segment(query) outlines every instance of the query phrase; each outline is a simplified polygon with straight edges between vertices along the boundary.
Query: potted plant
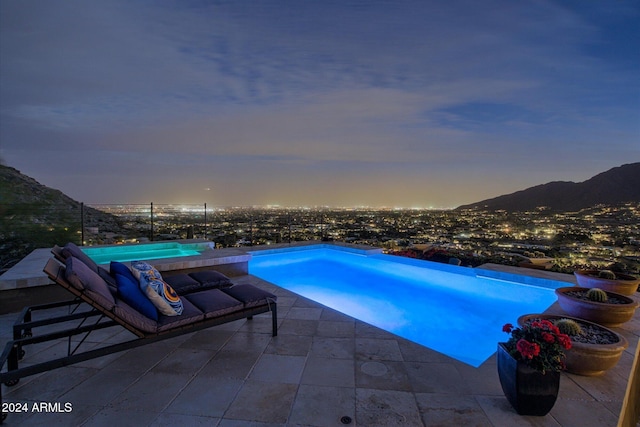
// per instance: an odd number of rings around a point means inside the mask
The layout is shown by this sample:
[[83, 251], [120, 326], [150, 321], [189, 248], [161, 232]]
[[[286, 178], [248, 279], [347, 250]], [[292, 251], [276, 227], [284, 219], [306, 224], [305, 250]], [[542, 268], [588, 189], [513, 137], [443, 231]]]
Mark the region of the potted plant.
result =
[[632, 295], [637, 291], [640, 284], [640, 279], [633, 276], [621, 273], [615, 273], [610, 270], [579, 270], [574, 272], [578, 285], [582, 287], [603, 289], [603, 290], [624, 295]]
[[638, 302], [626, 296], [612, 292], [605, 291], [597, 288], [587, 288], [575, 286], [569, 287], [562, 287], [555, 290], [560, 307], [570, 316], [583, 319], [606, 326], [616, 326], [625, 323], [632, 318], [639, 304]]
[[523, 415], [546, 415], [552, 408], [557, 398], [560, 379], [560, 372], [564, 367], [564, 351], [571, 347], [571, 340], [566, 334], [562, 334], [554, 324], [547, 320], [537, 320], [518, 327], [509, 324], [503, 325], [503, 331], [509, 333], [510, 337], [507, 342], [498, 344], [497, 365], [500, 382], [505, 395], [518, 414]]
[[565, 363], [567, 371], [574, 374], [589, 376], [600, 375], [617, 364], [628, 345], [628, 341], [621, 335], [603, 326], [581, 319], [557, 315], [537, 314], [522, 315], [518, 320], [518, 325], [523, 325], [533, 321], [544, 319], [550, 321], [563, 333], [569, 336], [571, 340], [571, 348], [565, 351]]

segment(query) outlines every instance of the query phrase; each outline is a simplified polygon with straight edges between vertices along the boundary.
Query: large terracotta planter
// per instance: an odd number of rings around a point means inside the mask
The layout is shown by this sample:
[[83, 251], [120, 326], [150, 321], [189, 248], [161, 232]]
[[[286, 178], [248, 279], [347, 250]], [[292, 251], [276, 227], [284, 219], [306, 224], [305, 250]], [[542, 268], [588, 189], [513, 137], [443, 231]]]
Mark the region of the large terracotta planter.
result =
[[606, 291], [626, 295], [633, 295], [637, 290], [640, 283], [640, 278], [635, 278], [634, 276], [618, 273], [616, 273], [616, 279], [607, 279], [598, 277], [599, 270], [579, 270], [574, 272], [577, 281], [579, 286], [589, 288], [599, 288]]
[[615, 297], [624, 301], [626, 304], [615, 304], [585, 300], [569, 295], [568, 292], [588, 292], [589, 288], [575, 286], [571, 287], [562, 287], [555, 290], [560, 307], [571, 316], [583, 319], [606, 326], [618, 326], [630, 320], [634, 315], [639, 303], [628, 297], [620, 294], [606, 291], [608, 297]]
[[504, 343], [498, 343], [497, 360], [497, 365], [500, 382], [504, 393], [507, 399], [519, 415], [529, 415], [542, 416], [547, 414], [555, 404], [559, 388], [560, 372], [549, 371], [544, 374], [513, 358], [504, 347]]
[[587, 376], [595, 376], [600, 375], [617, 364], [628, 345], [628, 341], [621, 335], [603, 326], [581, 319], [566, 316], [539, 314], [530, 314], [519, 317], [517, 323], [521, 326], [530, 320], [535, 319], [545, 319], [553, 322], [562, 318], [570, 319], [580, 323], [603, 329], [614, 335], [618, 338], [618, 342], [610, 344], [593, 344], [578, 342], [572, 339], [572, 345], [571, 349], [565, 351], [565, 360], [566, 370], [570, 373]]

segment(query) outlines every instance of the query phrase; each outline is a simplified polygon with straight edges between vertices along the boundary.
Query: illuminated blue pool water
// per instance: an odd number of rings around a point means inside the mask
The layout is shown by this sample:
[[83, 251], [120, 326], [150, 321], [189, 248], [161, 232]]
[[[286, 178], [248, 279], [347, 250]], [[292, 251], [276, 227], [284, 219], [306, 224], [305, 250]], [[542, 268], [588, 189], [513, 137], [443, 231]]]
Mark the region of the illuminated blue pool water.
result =
[[504, 323], [514, 323], [521, 314], [542, 312], [556, 301], [554, 288], [567, 285], [563, 282], [523, 284], [479, 276], [475, 269], [414, 260], [384, 254], [368, 255], [323, 247], [319, 249], [263, 251], [255, 251], [249, 263], [249, 273], [353, 317], [450, 356], [475, 367], [481, 364], [496, 351], [497, 342], [506, 341], [507, 335], [501, 330]]
[[154, 243], [134, 245], [130, 245], [90, 247], [83, 247], [82, 250], [85, 253], [98, 264], [104, 264], [113, 261], [117, 261], [124, 262], [138, 260], [148, 260], [181, 257], [199, 255], [205, 250], [210, 247], [211, 243], [190, 243], [184, 244], [177, 242], [169, 242], [167, 243]]

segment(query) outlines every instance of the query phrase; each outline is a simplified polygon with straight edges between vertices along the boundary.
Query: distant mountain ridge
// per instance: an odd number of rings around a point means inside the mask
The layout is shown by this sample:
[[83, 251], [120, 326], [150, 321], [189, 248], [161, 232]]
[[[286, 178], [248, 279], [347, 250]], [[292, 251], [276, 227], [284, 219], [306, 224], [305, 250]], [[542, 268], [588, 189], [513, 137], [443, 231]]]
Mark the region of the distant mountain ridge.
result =
[[84, 213], [84, 226], [114, 231], [124, 231], [118, 218], [110, 214], [86, 206], [81, 210], [81, 203], [70, 198], [58, 190], [43, 185], [32, 178], [11, 167], [0, 165], [0, 274], [13, 265], [36, 248], [47, 247], [72, 241], [79, 243], [81, 236], [79, 232], [82, 222], [81, 211]]
[[563, 181], [557, 181], [532, 187], [513, 193], [461, 206], [456, 210], [473, 208], [491, 210], [524, 211], [536, 209], [543, 206], [555, 211], [575, 211], [600, 204], [615, 205], [630, 202], [640, 202], [640, 162], [619, 166], [597, 175], [583, 182], [578, 183]]

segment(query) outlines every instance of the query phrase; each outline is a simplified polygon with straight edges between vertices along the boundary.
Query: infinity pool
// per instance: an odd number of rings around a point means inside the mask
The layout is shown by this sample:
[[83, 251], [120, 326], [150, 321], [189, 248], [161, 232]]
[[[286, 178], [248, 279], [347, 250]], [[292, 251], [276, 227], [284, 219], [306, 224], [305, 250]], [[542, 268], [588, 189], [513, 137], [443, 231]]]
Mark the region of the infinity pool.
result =
[[566, 282], [555, 282], [551, 285], [546, 281], [538, 285], [528, 277], [528, 284], [506, 281], [478, 275], [476, 269], [455, 266], [380, 254], [371, 255], [323, 247], [311, 248], [302, 250], [255, 251], [249, 263], [249, 273], [341, 312], [452, 357], [475, 367], [481, 364], [496, 351], [497, 342], [506, 341], [507, 335], [501, 331], [504, 323], [514, 323], [521, 314], [542, 312], [556, 301], [555, 287], [566, 286]]
[[210, 248], [212, 244], [207, 242], [197, 243], [188, 243], [184, 244], [177, 242], [170, 242], [166, 243], [154, 243], [146, 244], [91, 247], [83, 247], [82, 250], [85, 253], [98, 264], [105, 264], [111, 261], [117, 261], [124, 262], [138, 260], [146, 260], [181, 257], [199, 255], [204, 251]]

